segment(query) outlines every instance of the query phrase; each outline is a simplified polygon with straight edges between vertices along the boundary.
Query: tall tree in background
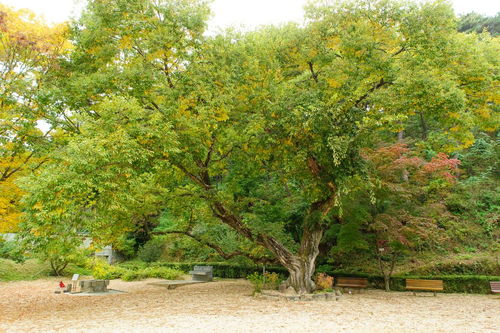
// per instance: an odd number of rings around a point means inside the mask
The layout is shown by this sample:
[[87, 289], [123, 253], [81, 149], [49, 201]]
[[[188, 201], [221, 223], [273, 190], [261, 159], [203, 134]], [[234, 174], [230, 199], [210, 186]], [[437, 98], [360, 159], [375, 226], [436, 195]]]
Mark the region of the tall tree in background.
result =
[[460, 16], [458, 30], [461, 32], [470, 33], [472, 32], [481, 33], [485, 30], [493, 36], [498, 36], [500, 33], [500, 12], [493, 16], [488, 17], [474, 12], [472, 12], [465, 15]]
[[45, 111], [40, 104], [40, 94], [43, 89], [46, 74], [53, 69], [59, 56], [68, 48], [67, 29], [66, 25], [49, 26], [39, 19], [32, 13], [26, 10], [16, 11], [0, 4], [0, 232], [12, 231], [16, 229], [20, 214], [19, 203], [22, 193], [15, 183], [20, 176], [39, 167], [45, 160], [43, 153], [48, 140], [47, 133], [43, 133], [38, 126], [40, 120], [46, 119]]
[[324, 231], [340, 221], [343, 213], [342, 198], [361, 188], [368, 192], [372, 188], [361, 150], [401, 130], [420, 131], [423, 142], [438, 151], [453, 151], [473, 144], [472, 130], [479, 126], [496, 127], [498, 121], [491, 109], [496, 102], [494, 73], [498, 70], [498, 43], [495, 39], [456, 33], [454, 12], [447, 3], [404, 4], [390, 1], [362, 1], [309, 6], [306, 27], [289, 25], [278, 28], [266, 28], [247, 34], [228, 33], [210, 38], [203, 36], [208, 10], [205, 2], [181, 0], [169, 1], [93, 0], [73, 31], [72, 37], [75, 47], [69, 60], [61, 65], [61, 76], [68, 79], [56, 88], [58, 104], [64, 109], [70, 109], [79, 134], [69, 140], [69, 144], [50, 156], [55, 162], [44, 166], [39, 175], [25, 180], [27, 211], [23, 232], [29, 243], [59, 234], [67, 235], [85, 229], [103, 241], [112, 242], [145, 219], [167, 209], [178, 221], [166, 231], [190, 235], [210, 232], [214, 225], [223, 225], [242, 245], [233, 253], [255, 256], [270, 253], [291, 273], [287, 283], [302, 293], [314, 290], [312, 276]]

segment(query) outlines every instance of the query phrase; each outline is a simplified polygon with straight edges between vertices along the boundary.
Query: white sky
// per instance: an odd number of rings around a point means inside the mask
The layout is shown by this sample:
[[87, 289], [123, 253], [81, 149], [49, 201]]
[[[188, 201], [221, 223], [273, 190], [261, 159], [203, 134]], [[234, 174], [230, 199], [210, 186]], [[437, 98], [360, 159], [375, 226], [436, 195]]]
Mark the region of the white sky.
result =
[[[220, 28], [225, 28], [229, 26], [245, 26], [250, 28], [265, 24], [273, 24], [291, 21], [302, 21], [303, 12], [302, 7], [308, 0], [214, 0], [212, 7], [214, 15], [210, 23], [210, 30], [214, 31]], [[84, 0], [0, 0], [0, 3], [6, 4], [15, 8], [28, 8], [38, 14], [44, 16], [46, 20], [53, 23], [66, 21], [71, 17], [77, 16], [83, 5]], [[474, 11], [482, 14], [493, 15], [500, 11], [500, 1], [496, 0], [451, 0], [454, 6], [455, 10], [458, 14]]]

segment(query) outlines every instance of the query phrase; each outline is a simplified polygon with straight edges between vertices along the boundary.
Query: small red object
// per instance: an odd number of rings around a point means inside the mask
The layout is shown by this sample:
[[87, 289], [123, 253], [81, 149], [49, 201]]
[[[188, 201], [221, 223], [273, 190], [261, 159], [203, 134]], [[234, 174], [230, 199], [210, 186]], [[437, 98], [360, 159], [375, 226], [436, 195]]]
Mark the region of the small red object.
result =
[[61, 288], [65, 288], [65, 284], [61, 281], [60, 280], [59, 287]]

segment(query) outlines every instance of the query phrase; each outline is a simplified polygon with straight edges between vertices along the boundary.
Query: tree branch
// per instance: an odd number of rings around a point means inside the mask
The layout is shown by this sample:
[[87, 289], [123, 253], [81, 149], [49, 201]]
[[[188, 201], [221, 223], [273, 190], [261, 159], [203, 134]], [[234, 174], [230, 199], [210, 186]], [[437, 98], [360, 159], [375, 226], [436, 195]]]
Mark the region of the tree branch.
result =
[[318, 73], [315, 72], [313, 66], [313, 64], [310, 60], [308, 63], [309, 67], [309, 69], [313, 78], [316, 83], [318, 83], [319, 82], [318, 77]]
[[380, 81], [371, 88], [363, 95], [356, 100], [354, 104], [356, 106], [368, 97], [370, 93], [386, 85], [391, 84], [391, 82], [388, 82], [383, 79], [385, 78], [381, 78]]
[[194, 234], [189, 230], [175, 230], [156, 232], [152, 233], [155, 235], [180, 234], [191, 238], [195, 240], [201, 244], [211, 248], [215, 250], [220, 256], [226, 260], [232, 259], [237, 256], [244, 256], [248, 258], [257, 263], [276, 264], [276, 260], [274, 259], [262, 257], [257, 257], [239, 250], [232, 252], [228, 253], [223, 250], [222, 247], [216, 244], [209, 241], [205, 240], [198, 236]]

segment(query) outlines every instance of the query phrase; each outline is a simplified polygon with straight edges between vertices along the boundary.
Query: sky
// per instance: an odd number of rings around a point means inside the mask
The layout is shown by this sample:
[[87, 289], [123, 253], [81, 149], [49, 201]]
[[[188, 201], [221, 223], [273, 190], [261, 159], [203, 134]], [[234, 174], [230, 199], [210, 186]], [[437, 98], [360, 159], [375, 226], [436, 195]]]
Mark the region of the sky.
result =
[[[253, 28], [260, 25], [275, 24], [291, 21], [301, 22], [303, 15], [302, 7], [307, 3], [307, 0], [214, 0], [212, 6], [213, 15], [208, 28], [213, 31], [226, 28], [230, 26]], [[15, 8], [28, 8], [39, 15], [43, 15], [48, 22], [57, 23], [65, 21], [72, 17], [76, 17], [83, 6], [84, 0], [0, 0], [0, 3], [9, 5]], [[500, 1], [496, 0], [451, 0], [457, 14], [467, 13], [473, 11], [491, 16], [500, 11]]]

